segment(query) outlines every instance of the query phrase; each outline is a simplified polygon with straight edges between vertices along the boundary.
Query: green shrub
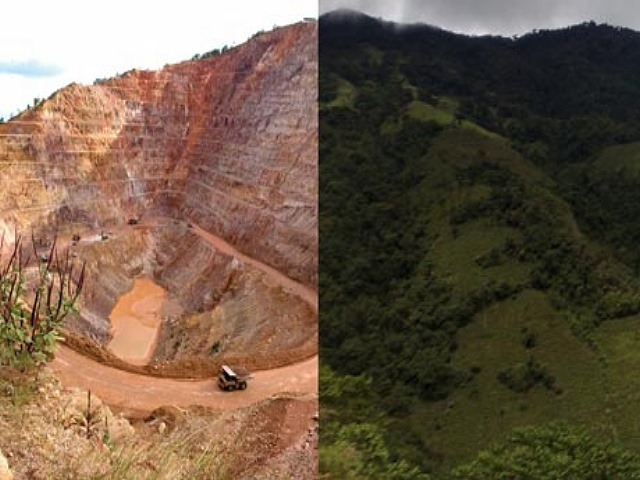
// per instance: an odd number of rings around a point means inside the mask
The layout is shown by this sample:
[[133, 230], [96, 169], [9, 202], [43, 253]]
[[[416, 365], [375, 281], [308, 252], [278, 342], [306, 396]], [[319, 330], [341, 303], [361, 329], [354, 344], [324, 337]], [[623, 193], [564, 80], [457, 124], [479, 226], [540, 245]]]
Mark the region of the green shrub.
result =
[[503, 384], [508, 388], [518, 393], [523, 393], [528, 391], [536, 385], [541, 384], [547, 389], [558, 393], [558, 389], [555, 384], [555, 378], [549, 371], [547, 367], [541, 364], [530, 357], [526, 362], [517, 364], [499, 372], [497, 376], [498, 381]]
[[584, 429], [560, 423], [515, 429], [506, 440], [483, 451], [471, 462], [455, 469], [451, 478], [460, 480], [511, 479], [515, 480], [534, 479], [640, 479], [640, 459], [637, 454], [626, 451], [616, 446], [610, 441], [604, 441], [596, 438]]
[[[26, 370], [49, 361], [53, 356], [57, 342], [60, 338], [59, 330], [67, 315], [75, 309], [75, 304], [81, 291], [84, 279], [84, 264], [80, 269], [78, 277], [74, 278], [75, 274], [73, 266], [68, 256], [64, 260], [58, 257], [55, 240], [48, 255], [36, 255], [39, 264], [30, 266], [24, 253], [21, 240], [17, 237], [10, 258], [0, 267], [0, 364]], [[27, 272], [35, 272], [35, 280], [31, 280], [27, 288]]]

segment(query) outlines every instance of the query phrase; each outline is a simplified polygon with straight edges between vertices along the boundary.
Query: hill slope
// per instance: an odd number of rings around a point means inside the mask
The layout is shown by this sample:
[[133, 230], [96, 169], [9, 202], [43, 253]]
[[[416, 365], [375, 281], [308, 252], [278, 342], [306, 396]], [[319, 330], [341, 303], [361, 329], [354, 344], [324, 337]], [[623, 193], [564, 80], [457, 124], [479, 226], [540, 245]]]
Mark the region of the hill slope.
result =
[[[626, 372], [634, 363], [633, 334], [640, 310], [636, 214], [640, 198], [634, 166], [640, 127], [637, 56], [640, 33], [590, 22], [558, 31], [541, 31], [515, 39], [461, 36], [425, 25], [397, 26], [354, 13], [337, 12], [320, 18], [320, 109], [321, 355], [327, 367], [321, 385], [328, 428], [321, 434], [327, 460], [334, 445], [350, 444], [354, 460], [323, 465], [328, 473], [370, 462], [371, 443], [352, 432], [362, 404], [351, 396], [369, 399], [373, 427], [390, 459], [402, 458], [423, 471], [441, 475], [472, 457], [491, 440], [506, 439], [513, 428], [562, 420], [575, 427], [586, 424], [599, 439], [614, 439], [626, 448], [640, 449], [630, 424], [634, 403]], [[344, 385], [359, 380], [369, 385], [364, 393], [356, 394]], [[380, 463], [378, 475], [390, 475], [389, 464]]]

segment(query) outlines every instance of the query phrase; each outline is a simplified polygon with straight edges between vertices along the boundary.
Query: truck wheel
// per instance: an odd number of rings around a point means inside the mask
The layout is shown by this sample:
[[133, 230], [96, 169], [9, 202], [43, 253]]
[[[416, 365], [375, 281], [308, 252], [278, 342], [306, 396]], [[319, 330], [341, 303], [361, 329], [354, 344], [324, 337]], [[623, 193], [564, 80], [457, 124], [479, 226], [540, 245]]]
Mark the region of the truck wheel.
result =
[[248, 385], [244, 382], [243, 382], [239, 384], [239, 389], [241, 390], [245, 390], [247, 386]]

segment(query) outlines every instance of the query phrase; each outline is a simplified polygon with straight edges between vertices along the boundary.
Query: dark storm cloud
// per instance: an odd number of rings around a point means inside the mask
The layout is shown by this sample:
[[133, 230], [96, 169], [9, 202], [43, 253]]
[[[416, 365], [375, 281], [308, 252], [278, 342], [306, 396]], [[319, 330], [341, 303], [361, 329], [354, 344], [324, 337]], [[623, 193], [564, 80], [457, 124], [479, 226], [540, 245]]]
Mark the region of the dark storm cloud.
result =
[[438, 26], [450, 30], [475, 34], [494, 33], [505, 35], [521, 34], [535, 29], [563, 27], [589, 20], [640, 30], [640, 4], [634, 0], [611, 0], [605, 1], [585, 0], [400, 0], [320, 0], [320, 12], [323, 13], [340, 8], [348, 8], [360, 11], [376, 17], [407, 23], [420, 22]]

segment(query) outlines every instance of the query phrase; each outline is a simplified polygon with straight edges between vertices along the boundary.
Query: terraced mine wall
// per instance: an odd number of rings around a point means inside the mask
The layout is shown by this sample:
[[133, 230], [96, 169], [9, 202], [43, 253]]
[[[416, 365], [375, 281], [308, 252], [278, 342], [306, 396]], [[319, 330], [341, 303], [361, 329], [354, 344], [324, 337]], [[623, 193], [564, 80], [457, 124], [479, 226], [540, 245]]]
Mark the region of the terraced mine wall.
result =
[[302, 23], [265, 33], [221, 55], [164, 67], [161, 71], [135, 71], [89, 86], [71, 85], [59, 91], [43, 103], [0, 127], [0, 230], [10, 234], [34, 228], [46, 233], [78, 225], [104, 229], [132, 218], [157, 215], [189, 219], [225, 239], [244, 252], [271, 265], [307, 285], [315, 285], [317, 257], [317, 185], [316, 26], [312, 23]]
[[[223, 353], [249, 352], [280, 364], [317, 352], [317, 313], [297, 296], [271, 285], [263, 273], [215, 250], [190, 230], [191, 223], [227, 241], [238, 250], [314, 290], [317, 280], [317, 35], [315, 23], [301, 23], [262, 34], [218, 56], [167, 66], [159, 71], [134, 71], [87, 86], [72, 84], [53, 94], [50, 98], [0, 126], [0, 233], [11, 240], [16, 232], [27, 234], [33, 231], [37, 242], [57, 234], [68, 241], [75, 232], [83, 238], [73, 251], [86, 262], [89, 275], [81, 301], [81, 314], [69, 321], [70, 330], [104, 346], [109, 338], [109, 314], [120, 296], [131, 288], [134, 277], [145, 274], [169, 291], [172, 306], [160, 331], [156, 361], [165, 361]], [[110, 233], [108, 241], [95, 240], [101, 232]], [[131, 219], [146, 225], [128, 226]]]

